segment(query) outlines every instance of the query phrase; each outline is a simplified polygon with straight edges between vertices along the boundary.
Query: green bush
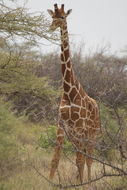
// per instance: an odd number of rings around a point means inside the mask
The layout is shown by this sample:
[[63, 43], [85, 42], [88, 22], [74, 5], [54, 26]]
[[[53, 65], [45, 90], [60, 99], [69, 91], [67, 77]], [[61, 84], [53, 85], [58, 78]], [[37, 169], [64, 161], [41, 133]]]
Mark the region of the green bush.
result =
[[10, 105], [6, 103], [5, 103], [0, 99], [0, 134], [0, 166], [1, 164], [0, 171], [0, 176], [4, 175], [4, 172], [8, 171], [6, 170], [11, 170], [13, 169], [13, 165], [17, 163], [18, 157], [18, 146], [15, 133], [16, 127], [19, 126], [19, 121], [18, 121], [10, 110]]
[[39, 137], [38, 143], [40, 147], [45, 148], [54, 147], [55, 143], [56, 131], [56, 126], [49, 126], [43, 133], [42, 135], [41, 133], [40, 139]]
[[119, 126], [117, 121], [114, 117], [113, 110], [107, 107], [102, 104], [100, 104], [100, 112], [101, 120], [102, 134], [100, 140], [99, 149], [98, 153], [100, 157], [101, 157], [105, 160], [112, 161], [117, 158], [119, 154], [118, 153], [117, 148], [116, 150], [116, 145], [118, 144], [117, 131], [119, 130]]
[[[43, 133], [42, 135], [41, 133], [40, 139], [39, 137], [38, 143], [41, 148], [46, 148], [44, 149], [55, 147], [56, 138], [56, 134], [57, 128], [56, 126], [50, 125]], [[68, 141], [66, 137], [65, 138], [63, 149], [64, 152], [72, 152], [72, 144]]]
[[19, 115], [23, 115], [23, 114], [27, 115], [30, 120], [34, 122], [40, 122], [43, 118], [47, 117], [48, 118], [52, 117], [51, 115], [51, 111], [55, 105], [55, 100], [58, 95], [58, 91], [54, 90], [52, 86], [49, 83], [49, 79], [45, 77], [37, 77], [33, 71], [32, 65], [26, 66], [28, 65], [22, 65], [18, 67], [16, 67], [14, 63], [9, 65], [6, 68], [2, 69], [0, 67], [0, 93], [8, 98], [8, 100], [13, 102], [13, 108], [17, 113]]
[[[1, 52], [0, 53], [0, 58], [1, 56], [0, 63], [0, 95], [5, 96], [7, 100], [12, 102], [13, 104], [13, 109], [17, 114], [19, 116], [23, 115], [27, 115], [30, 121], [37, 122], [35, 123], [40, 122], [44, 119], [46, 118], [48, 120], [53, 120], [56, 111], [57, 103], [56, 105], [56, 100], [59, 96], [59, 91], [55, 89], [54, 88], [51, 84], [51, 80], [46, 76], [39, 76], [37, 66], [41, 66], [42, 64], [41, 58], [36, 51], [32, 50], [32, 47], [30, 47], [30, 44], [21, 44], [18, 46], [14, 46], [10, 44], [7, 45], [14, 50], [12, 52], [11, 54], [7, 51], [3, 49], [0, 47]], [[19, 52], [23, 49], [25, 50], [19, 56]]]

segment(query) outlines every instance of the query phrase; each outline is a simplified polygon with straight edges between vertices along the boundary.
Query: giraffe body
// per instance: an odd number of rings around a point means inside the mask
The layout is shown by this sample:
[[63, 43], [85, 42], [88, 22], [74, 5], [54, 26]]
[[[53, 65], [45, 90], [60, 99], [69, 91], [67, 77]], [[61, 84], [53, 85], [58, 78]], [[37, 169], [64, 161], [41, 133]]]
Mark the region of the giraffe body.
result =
[[75, 75], [73, 70], [70, 56], [69, 43], [68, 32], [67, 27], [66, 18], [72, 10], [67, 11], [67, 13], [64, 12], [64, 5], [61, 6], [61, 9], [58, 9], [57, 4], [55, 4], [55, 12], [48, 10], [49, 14], [52, 16], [53, 20], [51, 27], [52, 31], [59, 27], [60, 27], [61, 31], [61, 66], [63, 78], [63, 87], [64, 91], [61, 100], [59, 110], [59, 119], [55, 152], [53, 157], [51, 165], [50, 178], [52, 179], [58, 166], [62, 147], [64, 140], [64, 135], [66, 134], [68, 138], [72, 143], [76, 149], [76, 163], [78, 170], [78, 178], [82, 183], [83, 179], [83, 173], [85, 161], [87, 165], [88, 171], [88, 179], [91, 180], [91, 172], [92, 158], [86, 157], [81, 153], [85, 151], [90, 157], [92, 155], [96, 140], [96, 136], [100, 129], [99, 114], [99, 110], [96, 101], [88, 96], [77, 79]]

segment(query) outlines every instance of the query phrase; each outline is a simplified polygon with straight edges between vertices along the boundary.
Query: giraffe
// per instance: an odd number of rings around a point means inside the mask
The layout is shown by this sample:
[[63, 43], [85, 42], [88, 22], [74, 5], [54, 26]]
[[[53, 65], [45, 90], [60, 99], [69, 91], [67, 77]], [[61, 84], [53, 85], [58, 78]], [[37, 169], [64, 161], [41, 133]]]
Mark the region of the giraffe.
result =
[[[92, 160], [91, 156], [93, 152], [96, 140], [97, 135], [100, 130], [100, 122], [99, 111], [98, 106], [95, 100], [88, 96], [86, 92], [83, 89], [80, 83], [77, 79], [75, 75], [74, 71], [72, 67], [72, 62], [70, 56], [69, 40], [67, 27], [67, 23], [66, 18], [71, 13], [71, 9], [66, 12], [64, 10], [64, 5], [63, 3], [59, 9], [57, 4], [54, 4], [54, 11], [49, 9], [47, 10], [53, 20], [50, 29], [52, 32], [59, 28], [61, 33], [61, 63], [63, 82], [63, 89], [64, 89], [60, 104], [59, 111], [59, 117], [57, 133], [55, 150], [53, 158], [51, 162], [50, 179], [53, 179], [55, 172], [58, 167], [59, 162], [62, 148], [64, 142], [64, 138], [65, 134], [74, 146], [76, 150], [76, 164], [78, 171], [77, 177], [78, 181], [83, 182], [83, 176], [84, 166], [86, 162], [87, 167], [88, 179], [90, 182], [91, 178], [91, 168], [93, 160]], [[84, 152], [89, 155], [89, 157], [85, 156]]]

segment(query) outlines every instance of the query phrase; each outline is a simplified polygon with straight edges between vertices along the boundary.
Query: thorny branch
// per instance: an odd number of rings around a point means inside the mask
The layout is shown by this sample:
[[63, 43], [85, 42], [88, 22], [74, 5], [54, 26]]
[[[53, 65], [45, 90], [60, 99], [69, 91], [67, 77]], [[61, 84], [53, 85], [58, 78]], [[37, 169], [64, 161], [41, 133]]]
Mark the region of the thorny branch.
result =
[[62, 184], [59, 183], [59, 184], [54, 183], [42, 174], [35, 166], [31, 165], [30, 165], [37, 173], [40, 177], [44, 179], [50, 184], [54, 187], [59, 187], [61, 189], [66, 189], [78, 187], [90, 184], [98, 181], [106, 177], [119, 177], [122, 175], [120, 174], [113, 174], [107, 173], [106, 175], [106, 173], [101, 175], [98, 177], [94, 179], [93, 179], [90, 181], [85, 182], [77, 184], [66, 185], [66, 186]]
[[28, 13], [28, 11], [27, 9], [23, 7], [11, 8], [4, 4], [0, 3], [0, 30], [1, 36], [5, 35], [6, 36], [9, 38], [15, 36], [17, 36], [35, 41], [35, 43], [38, 38], [45, 39], [51, 41], [55, 43], [56, 40], [58, 40], [58, 38], [56, 34], [51, 34], [49, 31], [49, 22], [45, 17], [43, 13]]

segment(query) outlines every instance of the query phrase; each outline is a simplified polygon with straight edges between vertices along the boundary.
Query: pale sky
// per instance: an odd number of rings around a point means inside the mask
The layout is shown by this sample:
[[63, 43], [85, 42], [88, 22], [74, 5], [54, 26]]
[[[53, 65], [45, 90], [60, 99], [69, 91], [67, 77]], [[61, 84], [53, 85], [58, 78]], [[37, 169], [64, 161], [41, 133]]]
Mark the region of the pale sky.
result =
[[[85, 44], [86, 49], [94, 49], [98, 46], [102, 46], [110, 43], [111, 47], [111, 51], [113, 52], [117, 51], [118, 52], [126, 46], [127, 46], [127, 0], [29, 0], [27, 4], [27, 7], [29, 7], [31, 11], [40, 11], [44, 12], [46, 16], [50, 18], [47, 13], [47, 9], [53, 9], [53, 5], [54, 3], [58, 3], [59, 5], [63, 3], [65, 4], [65, 10], [72, 9], [72, 12], [68, 19], [68, 28], [70, 35], [71, 33], [71, 39], [69, 40], [77, 45], [82, 42], [82, 43], [86, 43]], [[57, 46], [51, 46], [51, 43], [50, 46], [46, 46], [48, 52], [49, 51], [54, 48], [57, 48]], [[48, 41], [47, 44], [49, 44]]]

